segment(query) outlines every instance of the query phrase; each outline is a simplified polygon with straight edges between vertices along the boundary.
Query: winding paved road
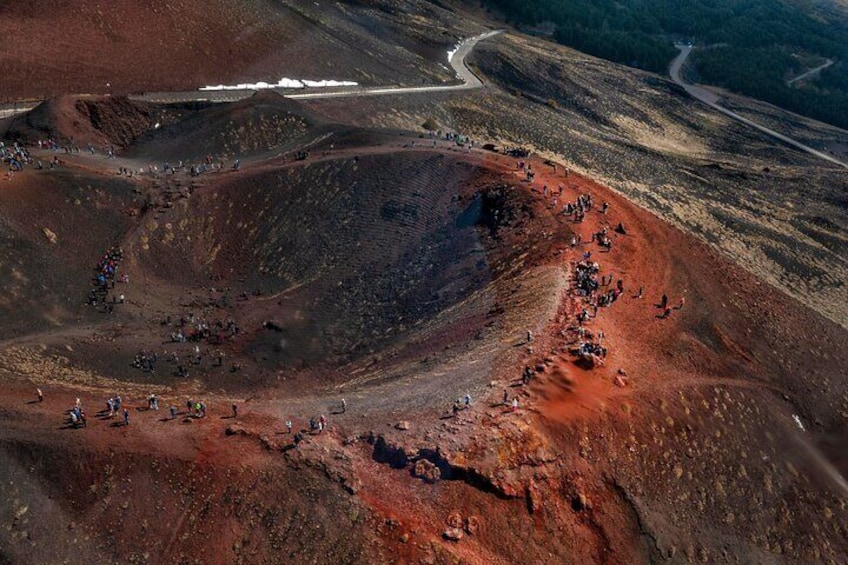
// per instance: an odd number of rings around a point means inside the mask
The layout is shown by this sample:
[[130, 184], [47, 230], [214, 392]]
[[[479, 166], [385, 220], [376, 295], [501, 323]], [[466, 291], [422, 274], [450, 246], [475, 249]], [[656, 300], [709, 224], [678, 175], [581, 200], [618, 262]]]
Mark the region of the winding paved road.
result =
[[[449, 62], [461, 83], [452, 85], [438, 85], [414, 87], [347, 87], [339, 89], [292, 93], [291, 89], [274, 88], [269, 90], [275, 91], [288, 98], [295, 99], [309, 99], [334, 98], [421, 93], [432, 93], [471, 90], [481, 88], [483, 84], [464, 62], [467, 56], [479, 42], [500, 34], [504, 30], [494, 30], [466, 39], [460, 43]], [[252, 89], [212, 91], [189, 91], [157, 92], [129, 97], [133, 99], [157, 103], [170, 103], [200, 101], [223, 102], [231, 102], [248, 98], [258, 91]], [[35, 106], [0, 109], [0, 119], [28, 111]]]
[[451, 66], [462, 83], [455, 85], [446, 85], [415, 87], [384, 87], [356, 88], [344, 91], [324, 92], [315, 92], [295, 94], [286, 94], [287, 98], [297, 99], [333, 98], [352, 96], [363, 96], [431, 92], [443, 92], [478, 89], [484, 85], [465, 63], [465, 58], [474, 48], [479, 41], [492, 37], [502, 32], [502, 30], [494, 30], [465, 40], [460, 44], [450, 61]]
[[848, 169], [848, 164], [786, 136], [759, 124], [732, 111], [718, 104], [719, 98], [716, 94], [702, 87], [684, 82], [680, 75], [680, 70], [691, 52], [693, 46], [687, 45], [675, 45], [680, 50], [680, 54], [675, 58], [670, 67], [670, 75], [673, 81], [684, 89], [691, 96], [731, 118], [754, 128], [780, 141], [820, 158]]
[[834, 64], [836, 60], [827, 59], [825, 63], [807, 71], [791, 79], [786, 82], [787, 86], [789, 86], [797, 82], [805, 79], [811, 76], [819, 73], [823, 70]]

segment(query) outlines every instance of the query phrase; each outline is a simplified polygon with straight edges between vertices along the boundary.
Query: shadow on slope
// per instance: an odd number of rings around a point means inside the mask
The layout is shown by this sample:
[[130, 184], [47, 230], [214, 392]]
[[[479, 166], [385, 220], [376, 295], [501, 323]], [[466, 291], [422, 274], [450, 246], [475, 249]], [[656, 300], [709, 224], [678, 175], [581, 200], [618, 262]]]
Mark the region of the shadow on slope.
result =
[[314, 117], [301, 104], [272, 92], [260, 92], [248, 99], [232, 103], [215, 103], [201, 102], [160, 106], [161, 120], [137, 139], [128, 152], [128, 156], [142, 158], [175, 162], [180, 159], [190, 161], [200, 160], [209, 155], [216, 157], [242, 157], [271, 150], [280, 150], [294, 147], [295, 143], [321, 125], [321, 121]]
[[376, 154], [272, 167], [225, 177], [221, 183], [196, 191], [193, 197], [171, 210], [141, 235], [148, 248], [135, 248], [142, 269], [170, 283], [183, 284], [190, 280], [217, 280], [216, 286], [232, 285], [258, 294], [258, 302], [238, 309], [249, 318], [245, 327], [266, 327], [254, 337], [246, 352], [260, 363], [309, 366], [331, 357], [366, 353], [406, 333], [463, 300], [492, 281], [492, 269], [486, 247], [491, 231], [478, 229], [482, 208], [480, 200], [468, 196], [474, 188], [494, 182], [487, 171], [440, 153]]

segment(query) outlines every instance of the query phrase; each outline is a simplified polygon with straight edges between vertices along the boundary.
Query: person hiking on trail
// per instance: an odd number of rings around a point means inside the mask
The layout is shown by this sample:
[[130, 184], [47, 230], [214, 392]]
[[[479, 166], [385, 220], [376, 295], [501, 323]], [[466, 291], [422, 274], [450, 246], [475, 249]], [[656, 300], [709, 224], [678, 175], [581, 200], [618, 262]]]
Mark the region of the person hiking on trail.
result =
[[644, 289], [643, 286], [639, 286], [639, 291], [636, 297], [641, 299], [643, 296]]
[[662, 317], [663, 318], [667, 318], [671, 316], [672, 310], [670, 306], [666, 305], [663, 312]]
[[668, 305], [668, 299], [667, 294], [663, 293], [661, 300], [660, 307], [661, 309], [665, 309]]
[[519, 401], [517, 396], [513, 398], [511, 408], [513, 412], [517, 411], [517, 410], [519, 406]]
[[289, 420], [288, 419], [285, 423], [286, 428], [287, 430], [286, 434], [291, 434], [292, 430], [292, 422]]
[[470, 394], [466, 394], [464, 398], [464, 403], [466, 407], [470, 407], [471, 402], [471, 398]]
[[675, 308], [679, 310], [683, 308], [685, 303], [685, 297], [681, 297], [678, 306]]
[[345, 413], [347, 404], [345, 399], [343, 397], [341, 401], [342, 413]]
[[453, 416], [457, 418], [460, 408], [460, 401], [458, 398], [454, 403], [452, 408]]
[[125, 426], [129, 426], [129, 413], [128, 409], [124, 408], [123, 413], [123, 421]]
[[532, 369], [528, 366], [525, 366], [523, 371], [522, 378], [522, 382], [525, 386], [526, 385], [530, 383], [533, 377], [533, 373]]
[[171, 419], [172, 420], [176, 419], [177, 411], [177, 410], [176, 406], [172, 405], [169, 407]]
[[232, 406], [232, 418], [236, 418], [238, 413], [238, 411], [236, 403], [233, 403]]
[[39, 388], [36, 389], [38, 400], [39, 402], [43, 402], [44, 398], [42, 390]]
[[509, 393], [507, 389], [504, 389], [503, 394], [503, 400], [502, 402], [504, 406], [508, 405], [509, 401]]

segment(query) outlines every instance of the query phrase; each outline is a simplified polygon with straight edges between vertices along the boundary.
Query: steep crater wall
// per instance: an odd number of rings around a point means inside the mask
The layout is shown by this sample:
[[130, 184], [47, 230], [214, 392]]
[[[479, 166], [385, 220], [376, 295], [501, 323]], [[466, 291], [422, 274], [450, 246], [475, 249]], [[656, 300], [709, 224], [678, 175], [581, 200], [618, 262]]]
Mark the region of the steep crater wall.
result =
[[402, 335], [487, 285], [493, 277], [489, 251], [494, 237], [477, 190], [497, 182], [493, 173], [437, 152], [411, 152], [405, 155], [371, 155], [266, 168], [243, 175], [231, 175], [222, 184], [203, 188], [145, 229], [146, 249], [138, 250], [145, 269], [172, 278], [190, 273], [247, 289], [262, 302], [262, 308], [250, 311], [246, 327], [266, 327], [247, 348], [255, 358], [273, 364], [310, 364], [329, 357], [372, 352], [375, 347]]

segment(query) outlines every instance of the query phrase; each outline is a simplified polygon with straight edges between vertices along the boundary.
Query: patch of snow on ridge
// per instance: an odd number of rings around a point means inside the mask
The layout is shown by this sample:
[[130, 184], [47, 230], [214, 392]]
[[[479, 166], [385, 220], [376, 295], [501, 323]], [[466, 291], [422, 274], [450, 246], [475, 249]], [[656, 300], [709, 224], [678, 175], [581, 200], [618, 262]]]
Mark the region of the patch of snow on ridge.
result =
[[451, 62], [453, 57], [459, 49], [460, 45], [461, 44], [457, 44], [453, 49], [448, 51], [447, 53], [448, 57], [448, 62], [450, 63]]
[[319, 81], [282, 78], [276, 83], [269, 83], [262, 81], [255, 83], [241, 83], [237, 85], [224, 85], [222, 84], [211, 86], [200, 87], [199, 91], [251, 90], [256, 90], [280, 88], [293, 88], [300, 89], [308, 87], [315, 88], [350, 86], [358, 86], [358, 82], [350, 81], [322, 80]]

